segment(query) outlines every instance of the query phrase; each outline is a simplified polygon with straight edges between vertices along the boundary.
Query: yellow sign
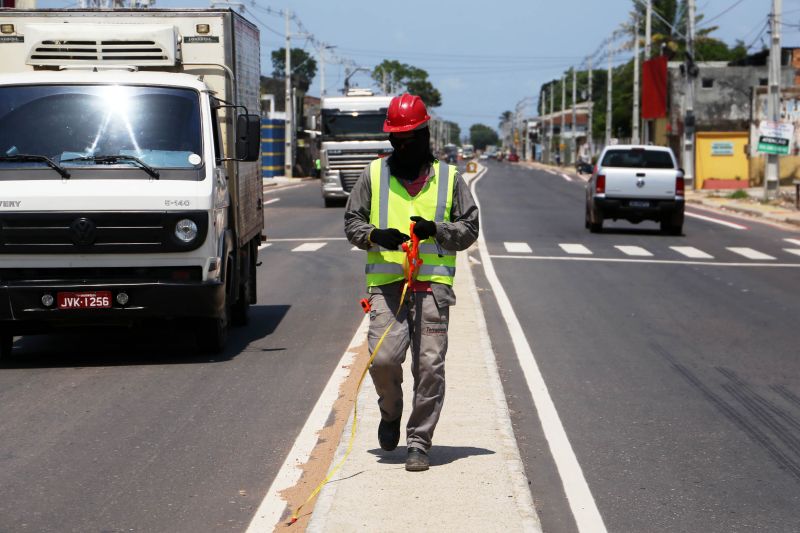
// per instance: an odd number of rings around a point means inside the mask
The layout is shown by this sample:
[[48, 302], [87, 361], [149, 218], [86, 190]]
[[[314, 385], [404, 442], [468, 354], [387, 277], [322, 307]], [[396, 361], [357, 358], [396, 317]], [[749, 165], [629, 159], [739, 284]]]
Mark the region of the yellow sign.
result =
[[475, 162], [468, 162], [466, 166], [466, 172], [470, 173], [474, 173], [477, 172], [477, 163]]

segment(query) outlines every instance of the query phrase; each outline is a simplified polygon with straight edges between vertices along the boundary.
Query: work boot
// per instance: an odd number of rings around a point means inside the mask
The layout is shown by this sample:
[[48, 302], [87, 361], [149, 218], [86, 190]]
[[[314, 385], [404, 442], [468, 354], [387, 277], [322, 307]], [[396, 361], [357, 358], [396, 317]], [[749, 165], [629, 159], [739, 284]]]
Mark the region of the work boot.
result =
[[386, 421], [382, 419], [379, 425], [378, 434], [379, 443], [381, 448], [386, 451], [392, 451], [397, 447], [400, 437], [400, 427], [401, 417], [399, 417], [393, 421]]
[[411, 472], [424, 471], [428, 470], [430, 462], [427, 454], [424, 450], [414, 447], [408, 448], [408, 454], [405, 467], [406, 470]]

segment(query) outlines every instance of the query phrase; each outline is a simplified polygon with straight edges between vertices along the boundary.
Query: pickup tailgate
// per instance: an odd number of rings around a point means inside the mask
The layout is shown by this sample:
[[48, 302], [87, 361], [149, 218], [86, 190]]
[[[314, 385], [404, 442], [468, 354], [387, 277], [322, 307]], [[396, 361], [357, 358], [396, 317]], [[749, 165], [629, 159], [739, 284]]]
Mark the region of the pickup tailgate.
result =
[[676, 169], [648, 169], [626, 168], [603, 168], [603, 172], [606, 177], [606, 185], [605, 189], [606, 197], [612, 198], [674, 199], [677, 173]]

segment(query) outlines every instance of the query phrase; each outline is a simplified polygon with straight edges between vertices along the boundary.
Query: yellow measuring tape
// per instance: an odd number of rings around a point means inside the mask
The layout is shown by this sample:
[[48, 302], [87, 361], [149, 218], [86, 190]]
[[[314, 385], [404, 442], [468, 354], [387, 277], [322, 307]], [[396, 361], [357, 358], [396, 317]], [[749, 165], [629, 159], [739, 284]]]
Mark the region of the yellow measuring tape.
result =
[[385, 338], [396, 323], [403, 306], [404, 300], [410, 283], [406, 281], [403, 287], [399, 304], [398, 309], [388, 326], [379, 339], [369, 359], [360, 376], [355, 394], [353, 420], [350, 437], [346, 451], [342, 458], [308, 497], [293, 513], [288, 525], [294, 524], [298, 519], [300, 511], [308, 502], [312, 500], [342, 466], [352, 450], [357, 430], [358, 412], [358, 397], [360, 389], [367, 372], [375, 358]]

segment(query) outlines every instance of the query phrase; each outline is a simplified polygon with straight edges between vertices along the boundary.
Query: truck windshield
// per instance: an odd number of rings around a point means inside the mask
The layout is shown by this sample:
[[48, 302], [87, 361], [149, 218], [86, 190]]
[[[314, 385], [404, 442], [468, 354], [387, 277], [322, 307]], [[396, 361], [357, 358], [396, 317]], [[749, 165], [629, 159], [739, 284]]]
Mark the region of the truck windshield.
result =
[[665, 151], [638, 149], [613, 149], [607, 151], [601, 163], [602, 167], [635, 168], [671, 169], [675, 168], [673, 161], [669, 153]]
[[386, 108], [378, 111], [360, 112], [347, 112], [328, 110], [322, 110], [322, 132], [324, 136], [331, 138], [376, 139], [385, 140], [388, 135], [383, 132], [383, 125], [386, 115]]
[[196, 169], [201, 163], [202, 143], [198, 92], [177, 88], [109, 85], [40, 85], [0, 87], [0, 156], [8, 156], [0, 160], [0, 168], [42, 166], [41, 162], [21, 161], [10, 156], [27, 155], [45, 156], [64, 167], [89, 167], [112, 164], [130, 166], [126, 158], [135, 157], [150, 167]]

